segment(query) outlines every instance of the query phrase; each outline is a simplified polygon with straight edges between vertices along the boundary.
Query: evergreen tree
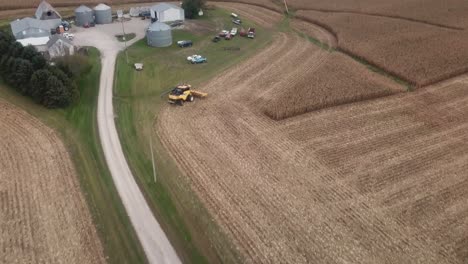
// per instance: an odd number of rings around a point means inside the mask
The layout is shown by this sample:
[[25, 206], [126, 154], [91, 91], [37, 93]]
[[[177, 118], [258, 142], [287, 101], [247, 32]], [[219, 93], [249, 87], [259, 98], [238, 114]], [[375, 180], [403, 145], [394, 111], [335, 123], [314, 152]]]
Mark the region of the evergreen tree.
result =
[[66, 88], [60, 80], [56, 76], [52, 75], [48, 79], [46, 85], [47, 89], [46, 89], [44, 98], [43, 99], [43, 103], [46, 107], [51, 108], [55, 108], [68, 106], [71, 101], [71, 95], [68, 93]]
[[30, 95], [33, 99], [35, 102], [43, 104], [46, 90], [47, 90], [47, 83], [48, 79], [52, 76], [50, 72], [49, 71], [45, 69], [41, 69], [34, 72], [31, 78], [30, 83]]
[[30, 94], [29, 93], [29, 86], [31, 77], [34, 71], [33, 68], [32, 64], [30, 61], [18, 58], [16, 59], [15, 59], [13, 71], [10, 75], [10, 81], [11, 85], [24, 95]]

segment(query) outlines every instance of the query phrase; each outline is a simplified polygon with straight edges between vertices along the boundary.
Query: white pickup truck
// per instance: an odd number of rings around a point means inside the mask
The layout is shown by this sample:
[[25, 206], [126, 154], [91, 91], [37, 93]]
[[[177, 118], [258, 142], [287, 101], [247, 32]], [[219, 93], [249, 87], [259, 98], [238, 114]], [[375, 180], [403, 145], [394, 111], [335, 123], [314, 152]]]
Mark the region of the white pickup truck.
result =
[[233, 36], [236, 36], [238, 32], [238, 28], [232, 28], [231, 32], [229, 33]]

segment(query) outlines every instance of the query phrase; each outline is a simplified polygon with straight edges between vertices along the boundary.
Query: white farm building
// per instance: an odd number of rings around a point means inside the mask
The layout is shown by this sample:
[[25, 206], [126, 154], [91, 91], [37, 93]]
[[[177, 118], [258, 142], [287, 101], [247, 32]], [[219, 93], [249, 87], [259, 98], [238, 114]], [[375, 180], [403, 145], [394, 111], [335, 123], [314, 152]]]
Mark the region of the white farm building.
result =
[[164, 3], [153, 5], [150, 10], [151, 16], [152, 18], [159, 22], [163, 22], [182, 21], [185, 19], [185, 14], [184, 9], [178, 6], [172, 4]]

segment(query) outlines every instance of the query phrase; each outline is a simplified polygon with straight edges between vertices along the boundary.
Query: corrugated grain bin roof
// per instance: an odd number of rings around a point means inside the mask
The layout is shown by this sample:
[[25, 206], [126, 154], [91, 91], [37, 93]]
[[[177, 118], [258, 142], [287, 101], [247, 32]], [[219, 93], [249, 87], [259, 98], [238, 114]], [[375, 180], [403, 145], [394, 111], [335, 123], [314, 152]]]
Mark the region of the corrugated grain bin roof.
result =
[[92, 12], [92, 9], [84, 5], [83, 5], [79, 6], [79, 7], [75, 9], [75, 12]]
[[164, 23], [159, 22], [155, 22], [150, 25], [148, 29], [150, 31], [164, 31], [171, 30], [171, 27]]
[[111, 9], [111, 7], [105, 4], [102, 3], [100, 4], [95, 7], [94, 6], [94, 10], [99, 11], [103, 10], [107, 10]]

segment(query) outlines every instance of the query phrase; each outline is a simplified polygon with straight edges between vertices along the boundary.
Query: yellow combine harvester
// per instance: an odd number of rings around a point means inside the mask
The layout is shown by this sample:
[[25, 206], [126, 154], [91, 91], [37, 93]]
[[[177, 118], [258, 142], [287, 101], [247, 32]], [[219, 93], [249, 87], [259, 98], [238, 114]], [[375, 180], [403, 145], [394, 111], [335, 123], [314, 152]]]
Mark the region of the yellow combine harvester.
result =
[[206, 93], [194, 90], [191, 89], [191, 85], [187, 84], [183, 84], [185, 85], [179, 85], [174, 88], [169, 94], [169, 103], [174, 104], [183, 105], [184, 102], [193, 102], [196, 96], [197, 97], [202, 98], [207, 97], [208, 94]]

